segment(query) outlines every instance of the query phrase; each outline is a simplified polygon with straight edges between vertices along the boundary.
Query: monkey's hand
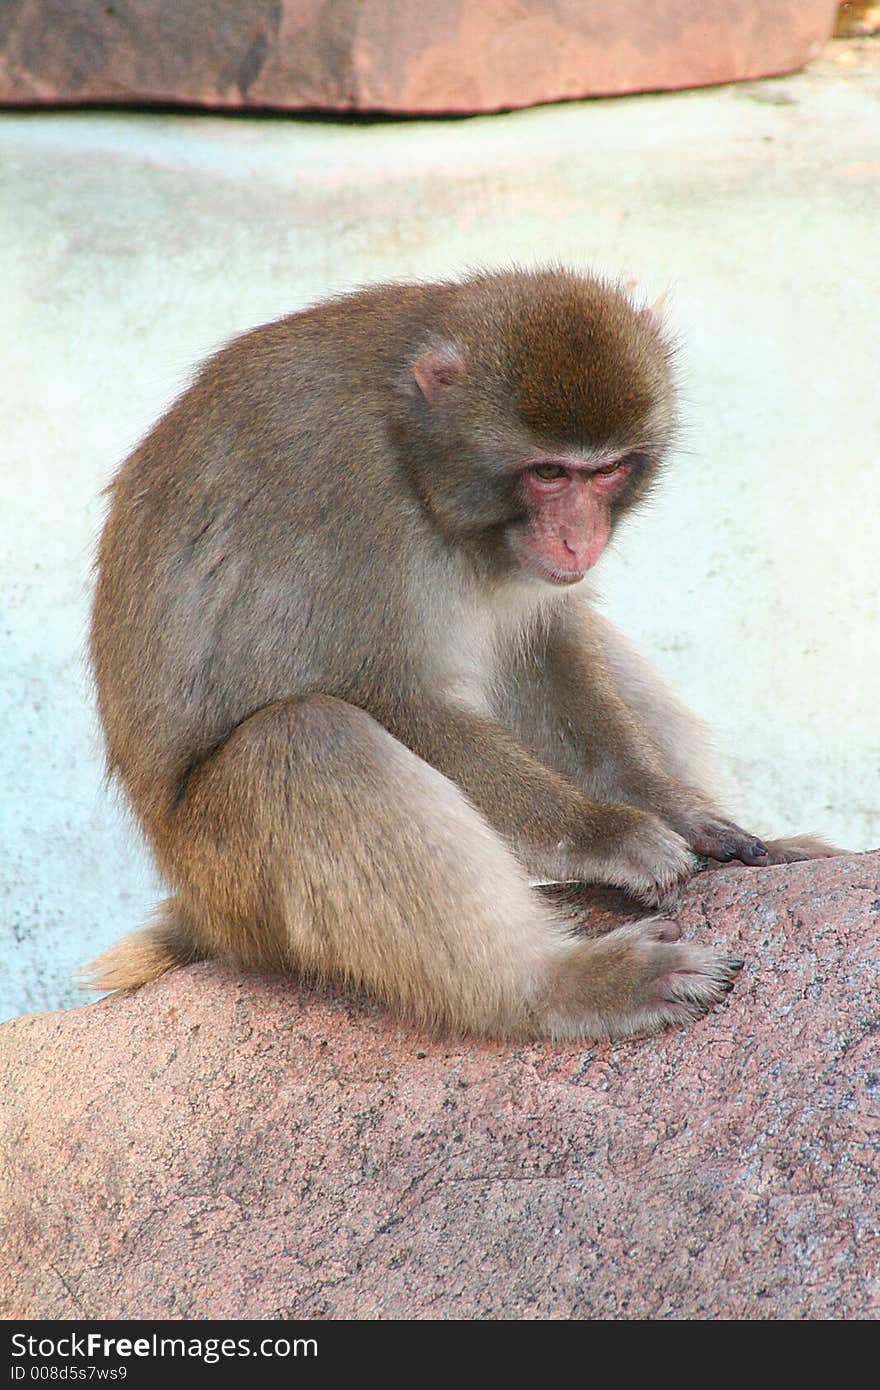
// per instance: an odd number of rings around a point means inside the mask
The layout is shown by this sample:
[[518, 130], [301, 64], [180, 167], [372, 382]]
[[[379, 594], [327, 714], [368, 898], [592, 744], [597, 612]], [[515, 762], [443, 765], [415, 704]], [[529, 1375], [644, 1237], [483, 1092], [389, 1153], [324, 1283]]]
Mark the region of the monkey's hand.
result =
[[605, 817], [603, 833], [585, 857], [583, 878], [624, 889], [628, 894], [649, 905], [669, 907], [675, 888], [696, 871], [697, 863], [685, 838], [654, 814], [631, 806], [619, 804], [604, 807]]
[[746, 831], [731, 821], [708, 814], [697, 814], [691, 815], [669, 815], [669, 821], [681, 834], [693, 852], [708, 859], [724, 863], [736, 860], [748, 866], [764, 866], [771, 862], [768, 846], [753, 834]]
[[718, 863], [737, 861], [750, 867], [767, 867], [824, 857], [832, 857], [847, 853], [814, 836], [806, 835], [765, 842], [730, 821], [709, 815], [678, 816], [670, 815], [668, 820], [683, 836], [694, 852]]

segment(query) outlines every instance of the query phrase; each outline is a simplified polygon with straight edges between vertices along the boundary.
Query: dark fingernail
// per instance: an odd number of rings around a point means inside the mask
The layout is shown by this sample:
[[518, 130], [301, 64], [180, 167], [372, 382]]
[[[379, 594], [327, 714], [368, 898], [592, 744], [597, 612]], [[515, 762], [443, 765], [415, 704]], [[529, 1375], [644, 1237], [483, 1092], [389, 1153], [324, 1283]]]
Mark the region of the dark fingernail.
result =
[[757, 856], [766, 856], [769, 852], [768, 847], [759, 840], [756, 840], [753, 844], [751, 852]]
[[720, 856], [725, 863], [735, 858], [737, 852], [735, 847], [725, 842], [720, 847]]
[[745, 963], [743, 959], [737, 958], [727, 958], [727, 966], [733, 971], [737, 972], [741, 970]]

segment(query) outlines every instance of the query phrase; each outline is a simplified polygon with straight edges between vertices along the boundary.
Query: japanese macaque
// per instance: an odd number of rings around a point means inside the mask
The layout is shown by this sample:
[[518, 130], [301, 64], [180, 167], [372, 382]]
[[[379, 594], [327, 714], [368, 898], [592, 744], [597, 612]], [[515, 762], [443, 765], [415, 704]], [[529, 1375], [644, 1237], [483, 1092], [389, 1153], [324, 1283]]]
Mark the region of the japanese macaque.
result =
[[661, 906], [703, 857], [758, 866], [829, 852], [818, 840], [767, 845], [726, 818], [707, 786], [700, 726], [594, 607], [585, 581], [621, 518], [647, 494], [669, 449], [675, 423], [668, 346], [654, 317], [604, 281], [556, 269], [476, 275], [459, 283], [384, 285], [329, 302], [249, 332], [218, 352], [117, 473], [100, 549], [91, 648], [110, 769], [125, 790], [171, 890], [155, 924], [113, 946], [88, 969], [94, 988], [134, 988], [180, 964], [210, 957], [340, 981], [388, 1001], [406, 1016], [441, 1029], [504, 1037], [607, 1038], [687, 1022], [726, 996], [742, 963], [711, 946], [681, 940], [677, 924], [654, 915], [600, 935], [577, 930], [535, 879], [613, 884], [644, 904]]

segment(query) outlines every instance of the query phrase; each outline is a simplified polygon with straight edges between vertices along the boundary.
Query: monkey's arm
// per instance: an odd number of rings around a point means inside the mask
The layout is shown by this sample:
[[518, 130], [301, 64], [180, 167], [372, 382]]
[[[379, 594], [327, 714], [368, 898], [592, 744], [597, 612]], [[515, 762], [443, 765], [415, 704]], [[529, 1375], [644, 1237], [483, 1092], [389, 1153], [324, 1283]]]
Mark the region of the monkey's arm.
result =
[[562, 759], [572, 779], [599, 798], [619, 801], [649, 810], [678, 832], [695, 853], [723, 862], [735, 859], [752, 866], [778, 862], [760, 839], [733, 822], [719, 810], [705, 766], [700, 723], [615, 629], [591, 610], [565, 614], [549, 632], [542, 673], [545, 689], [525, 687], [521, 717], [530, 720], [537, 736], [557, 764]]
[[708, 741], [702, 723], [665, 684], [654, 669], [614, 626], [590, 608], [579, 626], [581, 644], [590, 637], [599, 650], [590, 649], [590, 669], [604, 674], [601, 678], [612, 683], [613, 690], [635, 720], [641, 740], [648, 740], [665, 779], [650, 804], [681, 832], [695, 851], [724, 864], [734, 857], [746, 864], [764, 867], [847, 853], [821, 838], [809, 834], [765, 841], [767, 854], [755, 856], [749, 849], [760, 843], [719, 811]]
[[536, 876], [583, 879], [614, 885], [650, 902], [657, 902], [677, 882], [693, 873], [694, 863], [683, 838], [648, 808], [595, 800], [565, 775], [544, 764], [504, 726], [455, 704], [427, 700], [381, 716], [386, 727], [409, 748], [456, 783], [512, 847], [527, 870]]

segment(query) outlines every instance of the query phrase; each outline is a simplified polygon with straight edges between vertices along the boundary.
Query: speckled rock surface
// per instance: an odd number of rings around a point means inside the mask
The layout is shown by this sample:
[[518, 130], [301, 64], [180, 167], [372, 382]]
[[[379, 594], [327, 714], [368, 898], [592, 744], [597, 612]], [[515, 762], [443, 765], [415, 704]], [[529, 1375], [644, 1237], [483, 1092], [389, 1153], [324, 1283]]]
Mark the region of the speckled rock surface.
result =
[[685, 930], [738, 948], [748, 965], [725, 1007], [686, 1031], [610, 1045], [507, 1046], [436, 1042], [396, 1025], [378, 1008], [205, 964], [178, 972], [130, 998], [14, 1020], [0, 1030], [3, 1086], [0, 1309], [5, 1317], [656, 1318], [866, 1318], [876, 1316], [880, 1291], [878, 1157], [880, 852], [765, 871], [719, 870], [694, 880], [681, 915]]
[[99, 5], [90, 0], [5, 0], [0, 58], [0, 101], [15, 103], [92, 102], [169, 102], [222, 107], [445, 113], [487, 111], [575, 97], [704, 85], [791, 71], [813, 58], [831, 31], [837, 8], [833, 0], [645, 0], [637, 6], [605, 0], [579, 5], [558, 0], [434, 0], [426, 6], [408, 0], [121, 0]]

